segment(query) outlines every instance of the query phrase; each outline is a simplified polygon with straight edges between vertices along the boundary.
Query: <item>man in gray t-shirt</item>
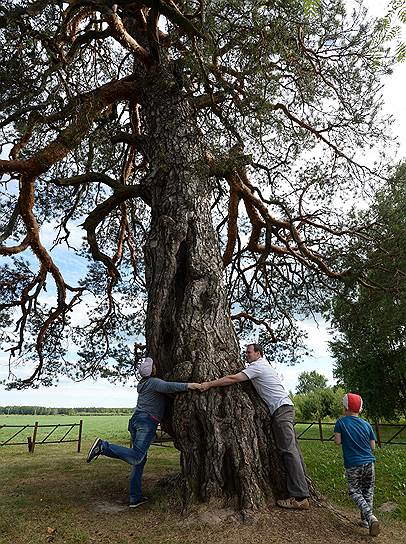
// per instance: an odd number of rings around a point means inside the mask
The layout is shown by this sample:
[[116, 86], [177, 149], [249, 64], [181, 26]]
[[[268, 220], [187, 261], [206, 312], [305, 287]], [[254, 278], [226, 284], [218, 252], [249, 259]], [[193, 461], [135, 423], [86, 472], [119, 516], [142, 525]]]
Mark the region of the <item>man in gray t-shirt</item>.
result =
[[244, 381], [250, 380], [259, 395], [267, 405], [272, 417], [272, 427], [276, 444], [284, 464], [286, 470], [288, 498], [278, 500], [277, 504], [282, 507], [293, 509], [309, 509], [309, 491], [306, 479], [302, 457], [298, 448], [294, 428], [294, 412], [293, 403], [289, 397], [277, 373], [263, 356], [262, 348], [257, 344], [249, 344], [246, 351], [247, 367], [239, 373], [208, 382], [204, 382], [201, 386], [201, 390], [205, 391], [212, 387], [227, 386]]

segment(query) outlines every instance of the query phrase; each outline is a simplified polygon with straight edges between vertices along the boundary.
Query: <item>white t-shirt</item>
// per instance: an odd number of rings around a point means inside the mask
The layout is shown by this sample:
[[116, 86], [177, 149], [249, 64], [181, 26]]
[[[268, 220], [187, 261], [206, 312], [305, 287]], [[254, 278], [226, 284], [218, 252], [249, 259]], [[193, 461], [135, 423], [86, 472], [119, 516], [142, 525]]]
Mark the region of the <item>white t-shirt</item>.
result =
[[257, 392], [267, 405], [270, 411], [271, 415], [282, 405], [293, 405], [293, 403], [289, 397], [287, 392], [284, 387], [278, 374], [272, 367], [264, 357], [260, 357], [259, 359], [248, 365], [248, 367], [242, 370], [251, 381]]

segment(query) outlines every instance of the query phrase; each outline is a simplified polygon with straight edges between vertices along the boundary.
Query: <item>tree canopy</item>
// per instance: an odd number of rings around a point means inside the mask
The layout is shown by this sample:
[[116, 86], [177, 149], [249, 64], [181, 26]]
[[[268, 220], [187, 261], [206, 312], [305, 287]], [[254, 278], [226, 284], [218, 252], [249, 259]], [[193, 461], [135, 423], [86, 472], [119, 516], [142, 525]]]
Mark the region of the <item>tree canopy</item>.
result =
[[305, 371], [299, 374], [298, 379], [298, 384], [296, 388], [296, 394], [307, 394], [315, 390], [319, 389], [323, 389], [327, 387], [327, 378], [323, 375], [314, 370], [312, 371]]
[[372, 207], [363, 213], [363, 220], [368, 219], [371, 226], [365, 238], [352, 245], [348, 257], [353, 268], [367, 271], [364, 284], [349, 283], [332, 299], [329, 314], [332, 320], [334, 339], [330, 344], [335, 361], [335, 375], [350, 391], [358, 391], [364, 398], [369, 415], [376, 417], [394, 418], [406, 414], [406, 189], [406, 165], [402, 164], [383, 191], [378, 192]]
[[[0, 89], [3, 108], [0, 170], [2, 174], [0, 252], [5, 258], [0, 273], [2, 338], [10, 356], [10, 382], [18, 387], [51, 383], [60, 371], [81, 379], [92, 374], [124, 378], [132, 371], [132, 345], [138, 354], [144, 347], [147, 294], [155, 278], [153, 253], [145, 253], [146, 240], [153, 247], [154, 225], [170, 225], [171, 230], [184, 219], [185, 209], [162, 213], [156, 207], [175, 205], [181, 191], [202, 194], [208, 201], [222, 260], [228, 309], [239, 336], [258, 334], [274, 359], [294, 361], [301, 354], [302, 336], [296, 317], [305, 317], [325, 300], [325, 294], [336, 282], [355, 275], [343, 257], [346, 242], [366, 229], [343, 211], [345, 204], [386, 173], [377, 165], [374, 171], [362, 164], [362, 155], [388, 141], [381, 113], [381, 76], [389, 72], [390, 56], [376, 37], [379, 23], [367, 19], [361, 3], [348, 15], [341, 0], [319, 1], [317, 9], [304, 10], [303, 1], [185, 0], [150, 0], [110, 2], [94, 0], [51, 1], [5, 0], [0, 10], [2, 56]], [[164, 194], [158, 191], [176, 170], [183, 172], [182, 184]], [[88, 317], [79, 324], [69, 316], [89, 300]], [[29, 362], [30, 374], [22, 379], [14, 374], [13, 363]], [[179, 265], [190, 255], [182, 245], [175, 255]], [[62, 245], [71, 256], [57, 263], [56, 252]], [[177, 301], [184, 285], [177, 282], [170, 296]], [[53, 229], [51, 240], [45, 241], [47, 229]], [[159, 304], [153, 308], [159, 322]], [[79, 356], [70, 356], [74, 345]], [[199, 277], [198, 266], [191, 276]]]
[[322, 419], [327, 417], [336, 418], [342, 414], [342, 397], [344, 393], [343, 389], [335, 386], [331, 387], [327, 385], [327, 379], [324, 375], [314, 371], [304, 371], [299, 374], [298, 379], [298, 384], [296, 388], [296, 394], [293, 398], [295, 407], [295, 412], [298, 419], [310, 420], [315, 418]]

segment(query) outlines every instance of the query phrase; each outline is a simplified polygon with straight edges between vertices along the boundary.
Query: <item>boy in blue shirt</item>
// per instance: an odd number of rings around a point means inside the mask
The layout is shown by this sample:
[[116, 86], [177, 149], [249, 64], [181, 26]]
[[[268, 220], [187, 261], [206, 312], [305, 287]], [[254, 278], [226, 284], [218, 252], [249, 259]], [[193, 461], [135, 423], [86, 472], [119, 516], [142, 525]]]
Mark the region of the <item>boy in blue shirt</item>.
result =
[[362, 407], [362, 399], [358, 394], [349, 393], [343, 396], [343, 403], [345, 416], [336, 421], [334, 431], [336, 444], [341, 444], [343, 453], [345, 470], [349, 495], [361, 511], [361, 526], [368, 527], [370, 536], [378, 536], [380, 529], [379, 522], [373, 514], [373, 501], [375, 478], [375, 471], [374, 466], [375, 458], [372, 452], [375, 448], [375, 434], [370, 424], [359, 417]]

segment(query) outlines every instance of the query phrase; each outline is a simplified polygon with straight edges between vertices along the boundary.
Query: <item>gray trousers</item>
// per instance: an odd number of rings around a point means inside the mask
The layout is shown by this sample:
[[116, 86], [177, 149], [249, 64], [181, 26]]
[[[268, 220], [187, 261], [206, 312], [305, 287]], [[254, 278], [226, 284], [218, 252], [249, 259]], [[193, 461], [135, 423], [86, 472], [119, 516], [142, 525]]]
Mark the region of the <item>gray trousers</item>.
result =
[[351, 468], [345, 470], [348, 486], [349, 495], [361, 511], [361, 519], [369, 522], [372, 515], [374, 494], [375, 474], [375, 470], [374, 463], [367, 464]]
[[294, 422], [295, 414], [293, 406], [289, 405], [283, 405], [276, 410], [272, 417], [272, 426], [277, 448], [281, 456], [286, 473], [288, 494], [292, 497], [308, 497], [310, 494], [306, 479], [303, 459], [300, 451], [297, 445], [296, 435], [294, 429]]

